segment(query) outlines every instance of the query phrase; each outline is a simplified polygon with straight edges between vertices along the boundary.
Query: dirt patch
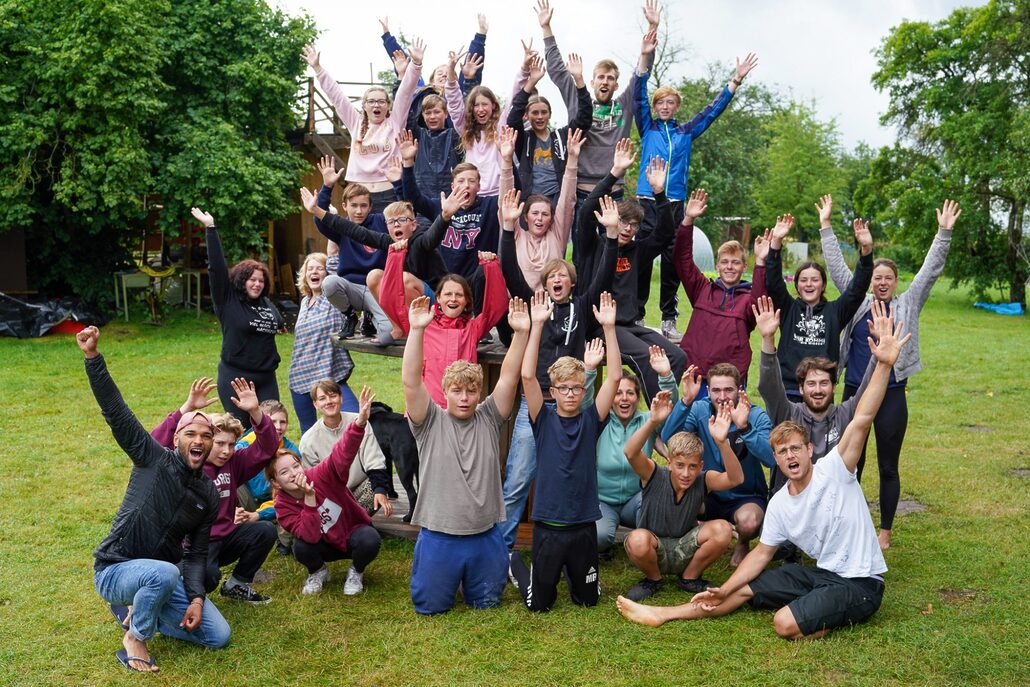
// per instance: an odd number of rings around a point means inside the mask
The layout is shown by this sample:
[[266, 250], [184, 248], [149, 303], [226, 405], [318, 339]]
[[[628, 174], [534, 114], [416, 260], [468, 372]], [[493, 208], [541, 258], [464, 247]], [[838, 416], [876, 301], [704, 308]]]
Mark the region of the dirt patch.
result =
[[[901, 499], [898, 504], [896, 514], [899, 516], [922, 512], [926, 511], [928, 507], [924, 504], [914, 499]], [[873, 501], [869, 503], [871, 507], [879, 508], [879, 501]]]
[[1016, 477], [1026, 478], [1030, 477], [1030, 468], [1021, 467], [1023, 468], [1016, 468], [1011, 471], [1011, 474]]
[[992, 428], [987, 426], [975, 424], [969, 425], [962, 425], [961, 427], [966, 430], [977, 433], [991, 433], [995, 430]]
[[941, 588], [939, 592], [944, 602], [953, 605], [960, 605], [969, 603], [975, 601], [986, 602], [989, 598], [979, 590], [970, 588]]

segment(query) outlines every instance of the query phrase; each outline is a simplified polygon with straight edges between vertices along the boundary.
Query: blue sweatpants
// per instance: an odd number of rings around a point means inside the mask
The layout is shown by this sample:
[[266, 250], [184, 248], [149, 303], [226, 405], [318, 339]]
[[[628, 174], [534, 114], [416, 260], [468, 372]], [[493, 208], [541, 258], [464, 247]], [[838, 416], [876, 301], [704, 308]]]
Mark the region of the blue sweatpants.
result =
[[470, 607], [483, 609], [498, 606], [507, 581], [508, 561], [507, 550], [499, 527], [495, 524], [490, 530], [474, 535], [452, 535], [422, 528], [417, 540], [414, 553], [410, 586], [412, 599], [416, 612], [423, 614], [434, 614], [451, 610], [460, 583], [465, 601]]

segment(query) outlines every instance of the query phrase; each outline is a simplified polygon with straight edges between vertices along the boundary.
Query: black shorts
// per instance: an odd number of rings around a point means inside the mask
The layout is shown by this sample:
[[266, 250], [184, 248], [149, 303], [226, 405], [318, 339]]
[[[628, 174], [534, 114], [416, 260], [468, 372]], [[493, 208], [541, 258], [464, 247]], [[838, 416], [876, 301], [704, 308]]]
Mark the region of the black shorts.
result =
[[881, 604], [885, 583], [875, 578], [846, 578], [822, 569], [785, 563], [781, 568], [764, 571], [749, 585], [753, 595], [749, 602], [753, 608], [776, 610], [788, 605], [799, 628], [804, 635], [809, 635], [821, 630], [842, 627], [865, 621], [877, 611]]
[[736, 511], [747, 504], [757, 504], [764, 512], [767, 508], [767, 499], [762, 496], [743, 496], [730, 501], [725, 501], [718, 498], [713, 494], [708, 494], [705, 499], [703, 513], [698, 518], [705, 521], [723, 519], [733, 524]]
[[533, 531], [532, 562], [528, 586], [520, 580], [520, 591], [528, 608], [534, 611], [548, 611], [553, 605], [557, 596], [557, 589], [564, 569], [567, 576], [572, 601], [582, 606], [595, 606], [599, 598], [598, 560], [596, 526], [592, 523], [558, 527], [535, 521]]

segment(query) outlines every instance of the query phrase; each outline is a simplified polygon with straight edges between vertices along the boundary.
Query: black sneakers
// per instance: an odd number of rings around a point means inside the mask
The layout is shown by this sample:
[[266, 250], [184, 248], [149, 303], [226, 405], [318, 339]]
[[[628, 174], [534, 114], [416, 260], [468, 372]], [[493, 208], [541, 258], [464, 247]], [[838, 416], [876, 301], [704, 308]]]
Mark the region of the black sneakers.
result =
[[702, 578], [688, 579], [678, 578], [676, 583], [679, 590], [690, 593], [695, 594], [699, 593], [713, 586], [710, 582]]
[[224, 582], [220, 589], [221, 596], [230, 599], [241, 601], [255, 605], [261, 605], [271, 602], [272, 598], [258, 593], [248, 584], [238, 584], [230, 588], [226, 588]]
[[653, 580], [644, 578], [628, 590], [625, 597], [636, 602], [644, 600], [651, 597], [659, 591], [663, 585], [663, 579]]
[[348, 339], [353, 337], [357, 328], [358, 322], [358, 316], [354, 310], [351, 310], [344, 314], [344, 324], [338, 334], [340, 339]]
[[365, 311], [362, 318], [360, 331], [362, 336], [368, 338], [374, 338], [377, 333], [375, 324], [371, 314], [367, 311]]

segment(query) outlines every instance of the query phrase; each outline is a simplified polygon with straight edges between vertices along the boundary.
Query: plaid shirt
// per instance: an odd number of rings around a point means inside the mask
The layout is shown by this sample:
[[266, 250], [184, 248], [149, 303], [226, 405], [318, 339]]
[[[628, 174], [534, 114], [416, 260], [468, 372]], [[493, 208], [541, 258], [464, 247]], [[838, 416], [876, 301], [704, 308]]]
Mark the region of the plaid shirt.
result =
[[308, 295], [303, 299], [295, 328], [295, 336], [288, 381], [291, 391], [307, 394], [318, 380], [329, 379], [337, 382], [346, 381], [354, 367], [353, 361], [346, 351], [333, 345], [329, 336], [343, 327], [343, 315], [320, 294], [313, 299]]

